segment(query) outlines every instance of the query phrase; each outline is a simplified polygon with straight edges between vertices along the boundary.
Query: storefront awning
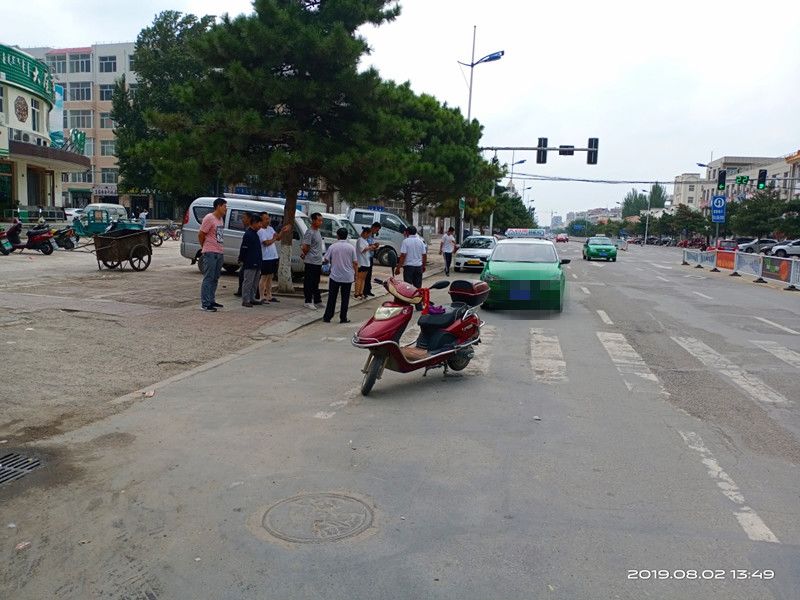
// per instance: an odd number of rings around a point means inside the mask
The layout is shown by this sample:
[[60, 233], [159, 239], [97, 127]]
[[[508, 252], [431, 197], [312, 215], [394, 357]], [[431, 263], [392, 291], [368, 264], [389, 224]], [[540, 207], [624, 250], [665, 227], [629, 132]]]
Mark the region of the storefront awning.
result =
[[53, 164], [49, 168], [61, 171], [84, 171], [91, 168], [91, 161], [88, 157], [75, 153], [53, 148], [48, 146], [41, 146], [18, 141], [9, 140], [9, 152], [11, 158], [19, 157], [22, 158], [27, 157], [38, 160], [36, 162], [46, 161]]

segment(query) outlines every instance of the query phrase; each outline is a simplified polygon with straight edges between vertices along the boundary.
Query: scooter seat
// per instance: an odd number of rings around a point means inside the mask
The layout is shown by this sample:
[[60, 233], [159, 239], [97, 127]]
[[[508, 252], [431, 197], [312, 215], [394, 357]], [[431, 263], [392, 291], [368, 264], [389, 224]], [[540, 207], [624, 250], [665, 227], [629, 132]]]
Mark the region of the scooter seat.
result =
[[445, 313], [441, 314], [431, 314], [423, 315], [419, 318], [418, 323], [420, 327], [427, 327], [442, 328], [447, 327], [454, 323], [458, 315], [459, 311], [449, 307], [445, 307]]

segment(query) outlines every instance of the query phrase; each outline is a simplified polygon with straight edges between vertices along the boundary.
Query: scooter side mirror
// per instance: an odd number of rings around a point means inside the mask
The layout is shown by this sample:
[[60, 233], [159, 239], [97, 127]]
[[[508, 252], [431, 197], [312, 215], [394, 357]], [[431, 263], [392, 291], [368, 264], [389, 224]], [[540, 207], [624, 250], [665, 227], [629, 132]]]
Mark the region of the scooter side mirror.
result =
[[437, 282], [430, 286], [430, 289], [445, 289], [449, 287], [450, 283], [451, 282], [446, 280], [442, 280]]

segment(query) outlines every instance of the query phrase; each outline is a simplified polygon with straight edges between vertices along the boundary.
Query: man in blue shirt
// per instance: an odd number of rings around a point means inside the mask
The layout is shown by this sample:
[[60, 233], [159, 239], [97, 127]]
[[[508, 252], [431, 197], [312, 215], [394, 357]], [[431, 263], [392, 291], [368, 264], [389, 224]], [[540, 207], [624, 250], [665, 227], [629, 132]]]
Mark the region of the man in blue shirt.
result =
[[256, 304], [262, 304], [262, 300], [256, 300], [256, 294], [261, 273], [262, 254], [261, 243], [258, 232], [261, 226], [260, 216], [254, 213], [249, 215], [251, 224], [244, 232], [240, 249], [239, 260], [242, 264], [243, 274], [242, 299], [242, 306], [251, 307]]
[[380, 244], [377, 239], [381, 228], [380, 222], [374, 222], [371, 227], [371, 233], [368, 237], [367, 240], [371, 248], [369, 255], [369, 266], [366, 277], [363, 292], [364, 297], [373, 297], [376, 295], [372, 291], [372, 277], [375, 251], [379, 248]]

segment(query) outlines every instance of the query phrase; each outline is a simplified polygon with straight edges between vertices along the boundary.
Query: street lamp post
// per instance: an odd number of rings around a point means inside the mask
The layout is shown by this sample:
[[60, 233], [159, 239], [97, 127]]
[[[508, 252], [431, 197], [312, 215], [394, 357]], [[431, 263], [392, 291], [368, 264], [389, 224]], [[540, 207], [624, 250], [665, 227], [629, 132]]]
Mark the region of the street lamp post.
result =
[[649, 227], [649, 223], [651, 203], [651, 194], [646, 192], [648, 191], [647, 190], [639, 190], [647, 194], [648, 203], [646, 220], [646, 224], [644, 241], [643, 245], [647, 245]]
[[[475, 60], [475, 52], [476, 32], [477, 26], [473, 26], [473, 42], [472, 47], [471, 62], [467, 64], [459, 61], [459, 64], [470, 68], [469, 92], [468, 105], [468, 114], [467, 121], [471, 124], [471, 110], [473, 83], [474, 67], [478, 64], [500, 60], [504, 54], [503, 50], [497, 51], [487, 55], [476, 61]], [[464, 208], [460, 208], [459, 244], [463, 242], [463, 234]], [[490, 229], [491, 229], [493, 218], [493, 212], [490, 218]], [[492, 195], [494, 196], [494, 186]]]

